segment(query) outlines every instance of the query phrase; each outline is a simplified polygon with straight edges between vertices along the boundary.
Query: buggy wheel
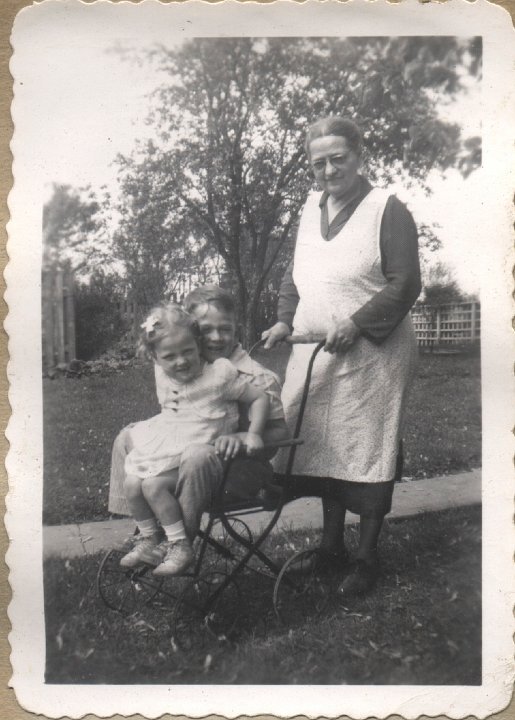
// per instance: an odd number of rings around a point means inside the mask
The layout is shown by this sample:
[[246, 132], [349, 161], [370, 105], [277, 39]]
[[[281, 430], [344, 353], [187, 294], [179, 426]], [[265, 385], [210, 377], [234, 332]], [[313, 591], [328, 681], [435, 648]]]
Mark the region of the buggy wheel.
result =
[[228, 584], [218, 596], [213, 597], [217, 589], [230, 577], [227, 573], [216, 571], [210, 571], [187, 581], [173, 608], [171, 620], [172, 637], [177, 646], [184, 650], [190, 650], [202, 646], [211, 639], [228, 640], [235, 628], [242, 610], [241, 591], [235, 580], [229, 580]]
[[323, 556], [317, 548], [297, 553], [289, 558], [282, 567], [275, 584], [273, 594], [273, 604], [276, 615], [285, 625], [296, 625], [305, 621], [307, 617], [317, 615], [329, 608], [335, 597], [335, 582]]
[[223, 572], [229, 572], [232, 565], [238, 562], [247, 552], [247, 548], [244, 543], [253, 544], [253, 535], [248, 525], [242, 520], [236, 517], [231, 517], [226, 519], [231, 528], [243, 542], [243, 544], [231, 535], [225, 526], [220, 522], [216, 523], [211, 533], [213, 539], [218, 545], [211, 545], [210, 564], [214, 569], [218, 569]]
[[135, 613], [152, 601], [162, 588], [163, 578], [155, 577], [152, 573], [152, 567], [146, 565], [136, 568], [128, 569], [120, 566], [120, 560], [125, 553], [117, 550], [111, 550], [104, 557], [100, 565], [97, 575], [97, 591], [99, 596], [108, 607], [126, 616]]

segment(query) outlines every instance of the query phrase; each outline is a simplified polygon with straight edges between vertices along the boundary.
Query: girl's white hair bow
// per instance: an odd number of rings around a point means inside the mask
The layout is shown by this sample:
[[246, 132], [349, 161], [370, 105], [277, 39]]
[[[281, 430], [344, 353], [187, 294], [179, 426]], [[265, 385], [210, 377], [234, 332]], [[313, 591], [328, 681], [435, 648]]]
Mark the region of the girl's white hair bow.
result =
[[140, 327], [145, 330], [147, 334], [148, 334], [154, 330], [156, 325], [159, 324], [160, 321], [158, 316], [154, 314], [149, 316], [141, 325]]

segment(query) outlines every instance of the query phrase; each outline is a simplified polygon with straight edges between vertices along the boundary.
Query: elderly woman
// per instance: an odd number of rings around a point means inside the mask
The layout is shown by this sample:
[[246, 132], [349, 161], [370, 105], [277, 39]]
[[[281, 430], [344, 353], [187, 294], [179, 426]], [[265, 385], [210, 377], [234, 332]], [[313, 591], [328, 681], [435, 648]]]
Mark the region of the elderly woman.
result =
[[[377, 544], [384, 517], [390, 510], [394, 481], [402, 466], [400, 447], [402, 421], [417, 354], [415, 338], [408, 312], [421, 290], [416, 226], [407, 208], [386, 190], [373, 187], [359, 172], [362, 140], [360, 130], [352, 121], [338, 117], [323, 118], [310, 127], [306, 139], [307, 156], [316, 180], [323, 192], [309, 195], [300, 220], [294, 258], [283, 279], [279, 295], [278, 322], [263, 334], [268, 349], [290, 333], [325, 335], [325, 352], [317, 356], [301, 433], [306, 443], [298, 449], [294, 467], [296, 495], [321, 495], [324, 509], [324, 528], [321, 549], [331, 566], [345, 571], [338, 593], [345, 596], [368, 592], [375, 585], [379, 572]], [[288, 424], [292, 427], [297, 416], [307, 365], [314, 346], [294, 345], [289, 362], [282, 397]], [[342, 540], [346, 510], [360, 515], [360, 542], [354, 563], [350, 563]]]

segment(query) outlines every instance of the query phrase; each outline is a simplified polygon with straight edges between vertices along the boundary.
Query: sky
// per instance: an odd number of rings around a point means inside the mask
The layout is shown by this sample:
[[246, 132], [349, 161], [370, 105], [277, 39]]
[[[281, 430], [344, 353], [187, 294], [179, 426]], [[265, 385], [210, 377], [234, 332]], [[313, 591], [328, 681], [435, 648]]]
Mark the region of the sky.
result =
[[[116, 170], [115, 159], [118, 154], [130, 154], [137, 139], [153, 136], [145, 121], [148, 105], [148, 95], [156, 86], [156, 72], [150, 63], [136, 64], [124, 59], [114, 48], [134, 48], [141, 51], [159, 42], [170, 48], [178, 43], [177, 38], [166, 25], [153, 23], [143, 27], [128, 23], [113, 30], [112, 25], [76, 28], [68, 34], [47, 28], [38, 48], [38, 70], [27, 75], [33, 104], [39, 120], [39, 137], [38, 158], [44, 185], [44, 200], [50, 196], [52, 183], [67, 184], [77, 187], [91, 185], [94, 190], [106, 184], [112, 193], [116, 192]], [[430, 179], [433, 193], [430, 197], [402, 188], [393, 188], [402, 200], [406, 201], [418, 221], [428, 223], [438, 221], [443, 246], [437, 257], [452, 268], [457, 281], [465, 292], [473, 293], [479, 289], [479, 269], [474, 262], [474, 254], [470, 239], [474, 233], [480, 188], [480, 172], [475, 172], [465, 181], [458, 172], [450, 171], [444, 179], [438, 174]], [[445, 110], [449, 120], [460, 123], [465, 136], [480, 135], [480, 88], [472, 88], [467, 96]], [[22, 82], [23, 71], [16, 74]]]

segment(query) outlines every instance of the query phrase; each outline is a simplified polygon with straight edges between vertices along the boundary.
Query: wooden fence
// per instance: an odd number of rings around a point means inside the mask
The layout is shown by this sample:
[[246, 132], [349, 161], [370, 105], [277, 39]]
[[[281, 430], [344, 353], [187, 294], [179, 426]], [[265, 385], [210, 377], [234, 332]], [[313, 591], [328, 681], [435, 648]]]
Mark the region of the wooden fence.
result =
[[62, 363], [68, 363], [76, 357], [76, 345], [73, 273], [69, 270], [56, 269], [55, 268], [42, 270], [42, 332], [43, 354], [43, 369], [47, 371]]
[[[61, 364], [66, 364], [76, 358], [76, 339], [73, 274], [70, 270], [54, 269], [47, 269], [42, 272], [42, 321], [43, 367], [45, 372]], [[479, 343], [481, 331], [481, 314], [480, 303], [473, 301], [446, 305], [439, 307], [420, 305], [412, 309], [411, 314], [418, 345], [423, 349], [431, 350], [437, 348], [456, 348]], [[133, 339], [138, 337], [142, 311], [133, 302], [125, 300], [119, 303], [118, 308], [122, 317], [132, 331]]]
[[421, 348], [448, 347], [453, 347], [479, 343], [481, 325], [480, 302], [470, 302], [450, 304], [437, 307], [420, 305], [415, 307], [411, 313], [418, 344]]
[[145, 313], [135, 301], [127, 299], [117, 301], [116, 306], [126, 331], [128, 334], [130, 342], [136, 344], [140, 334], [140, 324]]

